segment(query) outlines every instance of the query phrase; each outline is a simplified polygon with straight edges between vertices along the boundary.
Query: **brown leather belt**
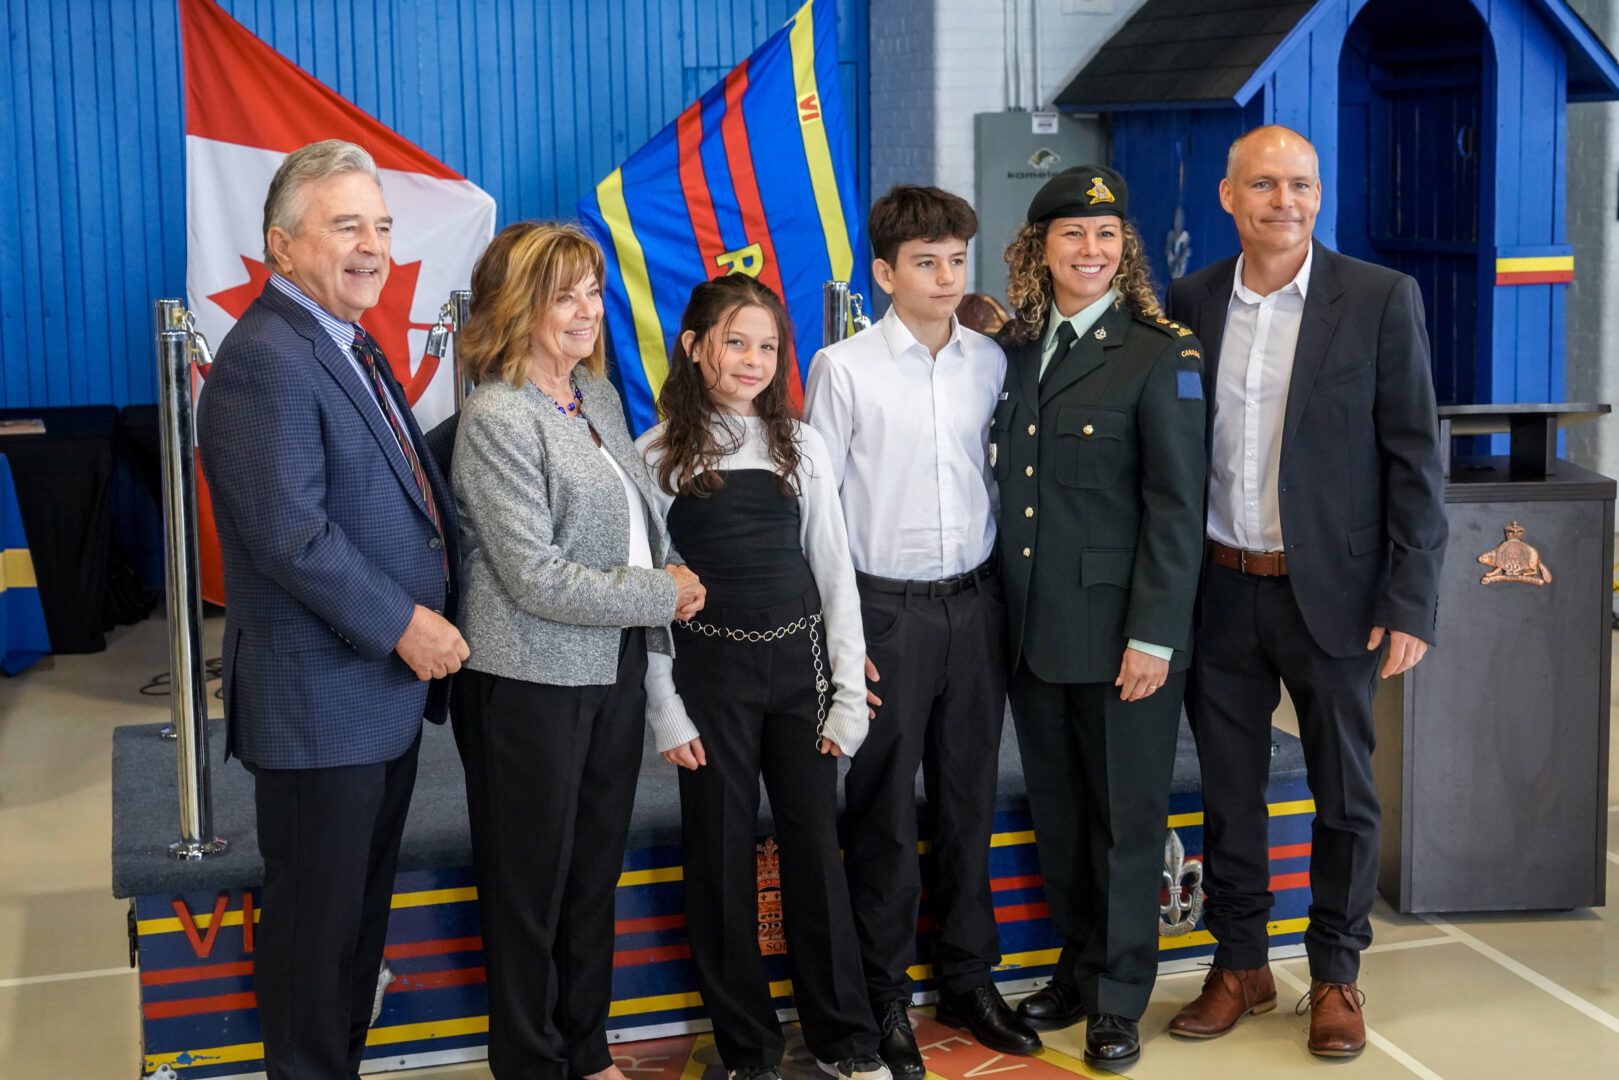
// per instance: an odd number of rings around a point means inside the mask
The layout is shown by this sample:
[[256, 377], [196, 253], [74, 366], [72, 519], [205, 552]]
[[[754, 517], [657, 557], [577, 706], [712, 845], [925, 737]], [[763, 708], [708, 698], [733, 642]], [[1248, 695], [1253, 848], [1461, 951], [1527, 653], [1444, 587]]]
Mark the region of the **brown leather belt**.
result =
[[1230, 547], [1210, 540], [1205, 543], [1210, 559], [1214, 564], [1246, 574], [1271, 577], [1287, 576], [1286, 552], [1257, 552]]

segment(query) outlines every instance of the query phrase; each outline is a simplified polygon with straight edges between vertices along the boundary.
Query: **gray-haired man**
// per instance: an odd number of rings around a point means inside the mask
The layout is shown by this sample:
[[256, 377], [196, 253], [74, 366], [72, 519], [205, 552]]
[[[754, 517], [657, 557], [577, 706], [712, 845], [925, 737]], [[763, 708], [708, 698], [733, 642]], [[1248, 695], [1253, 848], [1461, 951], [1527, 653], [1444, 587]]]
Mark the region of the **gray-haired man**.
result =
[[272, 279], [222, 343], [200, 399], [199, 443], [219, 530], [228, 599], [223, 655], [228, 747], [254, 775], [258, 838], [265, 865], [254, 979], [268, 1076], [274, 1080], [357, 1077], [381, 963], [397, 855], [414, 780], [422, 719], [444, 720], [448, 677], [469, 654], [452, 620], [459, 576], [454, 500], [422, 440], [401, 387], [357, 320], [379, 300], [389, 267], [391, 225], [371, 158], [358, 146], [330, 139], [292, 152], [273, 178], [264, 209], [265, 252]]

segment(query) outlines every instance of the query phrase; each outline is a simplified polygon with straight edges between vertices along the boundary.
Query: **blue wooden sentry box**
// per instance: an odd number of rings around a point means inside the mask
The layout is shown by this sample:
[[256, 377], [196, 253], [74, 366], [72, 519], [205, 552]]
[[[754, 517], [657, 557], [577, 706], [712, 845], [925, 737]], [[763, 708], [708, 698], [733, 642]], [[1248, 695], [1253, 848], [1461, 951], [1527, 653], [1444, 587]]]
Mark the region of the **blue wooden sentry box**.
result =
[[1420, 283], [1426, 306], [1440, 404], [1564, 400], [1565, 288], [1575, 270], [1566, 228], [1567, 104], [1619, 99], [1619, 63], [1563, 0], [1281, 0], [1149, 0], [1056, 98], [1062, 110], [1109, 115], [1113, 164], [1132, 185], [1131, 210], [1160, 283], [1168, 280], [1167, 243], [1179, 206], [1190, 238], [1189, 271], [1237, 252], [1237, 236], [1216, 195], [1229, 144], [1240, 132], [1267, 122], [1302, 131], [1318, 148], [1325, 192], [1315, 235], [1332, 248], [1411, 273]]

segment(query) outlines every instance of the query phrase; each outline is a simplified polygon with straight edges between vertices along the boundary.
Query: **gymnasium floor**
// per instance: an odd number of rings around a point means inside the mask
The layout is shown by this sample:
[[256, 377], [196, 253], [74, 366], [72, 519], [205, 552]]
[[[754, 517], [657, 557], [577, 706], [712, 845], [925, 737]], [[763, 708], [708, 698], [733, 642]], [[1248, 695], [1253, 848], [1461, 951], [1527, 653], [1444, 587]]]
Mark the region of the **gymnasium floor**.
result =
[[[110, 733], [116, 725], [167, 720], [167, 697], [143, 696], [138, 689], [168, 666], [164, 623], [157, 619], [115, 631], [102, 655], [48, 658], [17, 678], [0, 680], [0, 1080], [135, 1080], [140, 1068], [137, 982], [127, 963], [126, 903], [110, 896]], [[1259, 1080], [1329, 1074], [1336, 1079], [1619, 1078], [1619, 815], [1610, 814], [1608, 908], [1514, 917], [1406, 918], [1380, 902], [1374, 916], [1376, 941], [1362, 963], [1371, 1044], [1361, 1058], [1342, 1063], [1317, 1063], [1304, 1049], [1305, 1020], [1291, 1011], [1309, 979], [1302, 958], [1276, 965], [1282, 1007], [1211, 1043], [1182, 1043], [1162, 1034], [1170, 1015], [1200, 987], [1200, 971], [1163, 977], [1143, 1022], [1144, 1056], [1126, 1075], [1144, 1080]], [[1052, 1080], [1098, 1075], [1079, 1063], [1084, 1027], [1047, 1035], [1048, 1052], [1040, 1059], [1001, 1058], [932, 1023], [927, 1008], [913, 1010], [933, 1075], [944, 1080], [1016, 1075], [1011, 1080]], [[701, 1037], [622, 1047], [630, 1080], [724, 1080], [708, 1039]], [[473, 1080], [491, 1075], [482, 1063], [395, 1074], [417, 1080]], [[818, 1076], [795, 1038], [788, 1080]], [[205, 637], [216, 654], [223, 620], [211, 619]], [[1619, 769], [1610, 768], [1610, 794], [1619, 799]]]

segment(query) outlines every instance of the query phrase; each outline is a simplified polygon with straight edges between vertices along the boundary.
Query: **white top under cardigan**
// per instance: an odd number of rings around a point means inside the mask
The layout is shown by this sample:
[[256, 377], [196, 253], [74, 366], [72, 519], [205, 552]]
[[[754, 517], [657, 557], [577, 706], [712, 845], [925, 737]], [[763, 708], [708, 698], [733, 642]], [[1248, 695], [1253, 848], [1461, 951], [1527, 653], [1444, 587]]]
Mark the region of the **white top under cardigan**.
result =
[[[798, 476], [801, 543], [821, 598], [824, 617], [821, 628], [830, 665], [832, 692], [822, 733], [848, 755], [855, 755], [869, 728], [864, 671], [865, 650], [858, 595], [841, 506], [826, 445], [815, 429], [795, 421], [800, 457]], [[699, 736], [673, 683], [671, 656], [648, 653], [648, 718], [659, 752], [680, 746]], [[713, 420], [744, 432], [739, 447], [722, 461], [723, 469], [773, 469], [764, 438], [762, 422], [756, 417], [727, 416]], [[674, 499], [657, 483], [657, 464], [661, 457], [651, 446], [666, 424], [661, 424], [642, 434], [636, 443], [651, 471], [653, 500], [664, 519]], [[722, 431], [718, 434], [722, 445], [730, 443], [735, 435]]]

